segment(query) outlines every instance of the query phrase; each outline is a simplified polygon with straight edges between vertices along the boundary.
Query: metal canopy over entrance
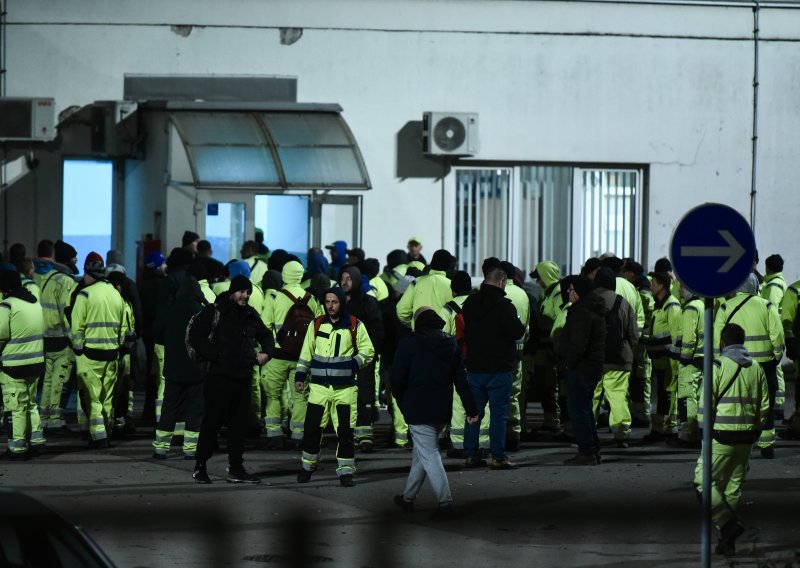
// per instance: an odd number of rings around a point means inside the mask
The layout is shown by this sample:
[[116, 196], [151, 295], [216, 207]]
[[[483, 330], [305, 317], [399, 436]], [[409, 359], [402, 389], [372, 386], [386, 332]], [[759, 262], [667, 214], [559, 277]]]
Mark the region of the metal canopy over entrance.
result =
[[358, 146], [337, 105], [282, 104], [266, 108], [229, 108], [220, 104], [198, 108], [190, 103], [172, 105], [169, 116], [184, 146], [195, 186], [199, 189], [226, 189], [286, 190], [297, 189], [328, 190], [366, 190], [371, 188], [366, 168]]

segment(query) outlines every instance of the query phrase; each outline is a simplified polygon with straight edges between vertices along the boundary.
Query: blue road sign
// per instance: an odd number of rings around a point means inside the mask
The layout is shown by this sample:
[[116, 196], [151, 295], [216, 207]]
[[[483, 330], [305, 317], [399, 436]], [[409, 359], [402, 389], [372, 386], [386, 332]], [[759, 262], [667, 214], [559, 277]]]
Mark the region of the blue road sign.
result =
[[734, 209], [724, 204], [709, 203], [694, 208], [684, 215], [673, 232], [670, 254], [674, 271], [686, 288], [703, 297], [719, 297], [736, 290], [750, 274], [755, 254], [755, 239], [748, 221]]

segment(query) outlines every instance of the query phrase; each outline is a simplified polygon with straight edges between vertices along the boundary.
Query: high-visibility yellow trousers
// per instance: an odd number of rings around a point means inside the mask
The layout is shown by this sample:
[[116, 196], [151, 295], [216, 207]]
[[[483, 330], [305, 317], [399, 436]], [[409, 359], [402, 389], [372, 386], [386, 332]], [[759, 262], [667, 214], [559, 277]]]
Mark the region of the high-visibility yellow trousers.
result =
[[36, 402], [38, 376], [15, 378], [0, 371], [0, 385], [2, 389], [5, 419], [7, 423], [8, 441], [8, 450], [15, 454], [26, 454], [29, 443], [31, 447], [39, 445], [43, 447], [45, 443], [42, 426]]
[[118, 371], [118, 360], [108, 361], [96, 361], [88, 358], [84, 355], [76, 356], [76, 363], [79, 381], [86, 401], [88, 405], [87, 412], [90, 436], [93, 441], [107, 439], [109, 430], [113, 425], [113, 397]]

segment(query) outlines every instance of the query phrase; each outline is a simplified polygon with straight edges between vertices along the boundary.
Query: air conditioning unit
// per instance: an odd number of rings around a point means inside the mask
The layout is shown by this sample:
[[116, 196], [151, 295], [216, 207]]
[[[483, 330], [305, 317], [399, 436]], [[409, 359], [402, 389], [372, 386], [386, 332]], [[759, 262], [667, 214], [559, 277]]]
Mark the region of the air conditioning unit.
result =
[[0, 99], [0, 141], [50, 141], [54, 139], [56, 134], [55, 119], [55, 103], [53, 98], [38, 98], [4, 97]]
[[422, 128], [423, 144], [423, 152], [432, 155], [443, 155], [468, 156], [476, 154], [479, 148], [478, 131], [478, 113], [434, 112], [428, 111], [423, 114]]

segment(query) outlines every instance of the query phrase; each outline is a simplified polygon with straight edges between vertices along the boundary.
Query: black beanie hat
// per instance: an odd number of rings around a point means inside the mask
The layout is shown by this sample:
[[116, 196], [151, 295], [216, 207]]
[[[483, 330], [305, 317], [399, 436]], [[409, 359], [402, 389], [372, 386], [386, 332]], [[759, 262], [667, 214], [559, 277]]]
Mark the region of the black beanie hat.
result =
[[472, 281], [470, 275], [464, 271], [456, 271], [451, 280], [451, 288], [455, 295], [461, 295], [469, 293], [472, 289]]
[[448, 251], [444, 249], [438, 249], [434, 254], [431, 261], [430, 266], [432, 270], [446, 271], [450, 269], [453, 259], [452, 255]]
[[181, 266], [187, 266], [191, 264], [194, 258], [192, 252], [187, 249], [179, 248], [174, 248], [170, 253], [170, 254], [166, 261], [168, 268], [172, 269]]
[[784, 267], [784, 261], [782, 257], [778, 254], [774, 254], [766, 258], [765, 263], [766, 267], [773, 272], [782, 272]]
[[595, 287], [601, 287], [612, 291], [616, 291], [616, 277], [611, 268], [604, 266], [597, 271], [594, 280]]
[[380, 265], [378, 259], [374, 258], [366, 258], [363, 264], [363, 273], [367, 275], [370, 280], [378, 276], [380, 269]]
[[247, 290], [248, 292], [252, 292], [252, 283], [246, 276], [242, 275], [236, 275], [231, 281], [229, 292], [231, 294], [235, 293], [235, 292]]
[[513, 264], [507, 261], [501, 261], [500, 264], [500, 268], [505, 272], [508, 279], [511, 280], [514, 278], [515, 272], [515, 268]]
[[7, 292], [20, 288], [22, 286], [20, 276], [18, 272], [7, 269], [2, 269], [0, 272], [0, 290]]
[[77, 251], [72, 246], [60, 240], [54, 244], [54, 257], [56, 262], [62, 264], [67, 264], [73, 259], [77, 257]]
[[200, 239], [200, 236], [196, 233], [188, 230], [184, 232], [182, 239], [182, 246], [185, 247], [196, 241]]
[[388, 253], [386, 263], [389, 269], [393, 269], [399, 265], [408, 263], [408, 257], [406, 252], [400, 249], [396, 249]]

